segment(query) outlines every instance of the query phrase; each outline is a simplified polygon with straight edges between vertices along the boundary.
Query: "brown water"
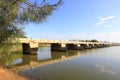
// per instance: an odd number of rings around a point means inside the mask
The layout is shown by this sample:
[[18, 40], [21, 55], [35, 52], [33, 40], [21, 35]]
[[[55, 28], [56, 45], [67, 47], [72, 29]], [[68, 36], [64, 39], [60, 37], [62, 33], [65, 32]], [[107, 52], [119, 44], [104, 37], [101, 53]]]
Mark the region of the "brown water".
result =
[[[120, 47], [111, 47], [103, 48], [80, 50], [69, 50], [66, 52], [51, 52], [49, 47], [41, 47], [43, 48], [39, 48], [38, 55], [22, 55], [22, 57], [17, 57], [14, 59], [10, 61], [8, 59], [8, 62], [6, 60], [7, 64], [9, 62], [9, 63], [11, 62], [14, 67], [26, 66], [26, 65], [30, 67], [28, 68], [27, 66], [26, 70], [24, 70], [20, 71], [20, 73], [27, 76], [32, 78], [36, 80], [120, 80]], [[4, 64], [6, 62], [1, 57], [0, 60], [3, 60]], [[1, 65], [3, 63], [1, 62], [0, 62]]]

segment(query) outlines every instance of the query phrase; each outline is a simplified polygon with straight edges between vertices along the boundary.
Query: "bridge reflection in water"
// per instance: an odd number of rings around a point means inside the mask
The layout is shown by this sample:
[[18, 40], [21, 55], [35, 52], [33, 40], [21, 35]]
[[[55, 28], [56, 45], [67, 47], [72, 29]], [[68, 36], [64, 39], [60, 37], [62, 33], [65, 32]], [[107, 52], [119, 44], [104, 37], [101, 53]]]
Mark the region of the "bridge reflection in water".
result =
[[64, 60], [69, 60], [80, 56], [82, 55], [84, 51], [81, 51], [77, 50], [79, 51], [75, 50], [69, 50], [66, 52], [59, 52], [55, 51], [57, 52], [53, 51], [51, 53], [51, 51], [50, 47], [40, 47], [38, 51], [38, 55], [28, 55], [26, 54], [22, 55], [22, 58], [21, 56], [16, 58], [13, 60], [13, 57], [11, 57], [11, 61], [12, 59], [11, 64], [15, 63], [13, 64], [15, 65], [11, 65], [14, 66], [10, 69], [18, 71], [28, 69], [32, 69], [37, 67], [41, 67], [42, 66], [51, 64], [66, 61]]

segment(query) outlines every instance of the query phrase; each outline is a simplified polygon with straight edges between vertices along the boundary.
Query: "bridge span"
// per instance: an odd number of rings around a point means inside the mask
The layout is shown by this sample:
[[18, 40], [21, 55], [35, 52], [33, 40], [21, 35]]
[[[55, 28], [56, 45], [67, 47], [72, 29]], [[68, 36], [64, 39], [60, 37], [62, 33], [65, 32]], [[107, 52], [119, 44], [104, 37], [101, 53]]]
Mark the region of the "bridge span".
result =
[[[51, 51], [60, 51], [75, 50], [87, 49], [94, 48], [99, 48], [104, 47], [109, 45], [109, 44], [101, 42], [86, 42], [74, 41], [60, 40], [54, 40], [40, 39], [34, 39], [22, 38], [18, 38], [20, 39], [16, 39], [16, 41], [20, 41], [18, 42], [22, 44], [23, 53], [34, 54], [36, 54], [40, 45], [43, 44], [50, 44], [51, 46]], [[15, 42], [14, 40], [13, 42]]]

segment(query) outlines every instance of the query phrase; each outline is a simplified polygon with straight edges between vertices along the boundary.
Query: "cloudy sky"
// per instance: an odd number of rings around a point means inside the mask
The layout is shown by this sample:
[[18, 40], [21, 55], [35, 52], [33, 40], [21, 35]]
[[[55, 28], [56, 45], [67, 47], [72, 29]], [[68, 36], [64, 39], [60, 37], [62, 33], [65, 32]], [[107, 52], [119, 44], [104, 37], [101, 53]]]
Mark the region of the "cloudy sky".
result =
[[[24, 25], [26, 26], [25, 31], [28, 38], [34, 38], [41, 39], [39, 38], [46, 39], [58, 39], [62, 40], [77, 39], [82, 39], [80, 40], [89, 39], [95, 39], [104, 41], [119, 42], [120, 42], [120, 0], [63, 0], [64, 2], [64, 4], [54, 11], [53, 15], [48, 17], [48, 18], [44, 23], [40, 24], [35, 24], [31, 23], [28, 25]], [[53, 0], [53, 2], [55, 1], [57, 0]]]

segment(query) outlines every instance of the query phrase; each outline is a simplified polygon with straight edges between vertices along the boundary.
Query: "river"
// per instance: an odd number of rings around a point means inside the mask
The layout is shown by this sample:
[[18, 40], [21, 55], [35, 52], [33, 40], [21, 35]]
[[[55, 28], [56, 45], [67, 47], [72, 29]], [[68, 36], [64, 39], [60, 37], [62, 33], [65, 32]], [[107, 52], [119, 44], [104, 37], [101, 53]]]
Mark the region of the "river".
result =
[[76, 50], [69, 50], [66, 52], [56, 52], [50, 51], [50, 47], [40, 47], [38, 51], [38, 55], [17, 55], [21, 57], [14, 56], [16, 57], [8, 60], [8, 58], [3, 59], [1, 56], [0, 59], [3, 62], [0, 62], [0, 65], [8, 65], [8, 63], [14, 67], [24, 68], [24, 70], [21, 70], [20, 73], [36, 80], [120, 80], [120, 47], [118, 46], [112, 46], [114, 47], [98, 48], [94, 49]]

